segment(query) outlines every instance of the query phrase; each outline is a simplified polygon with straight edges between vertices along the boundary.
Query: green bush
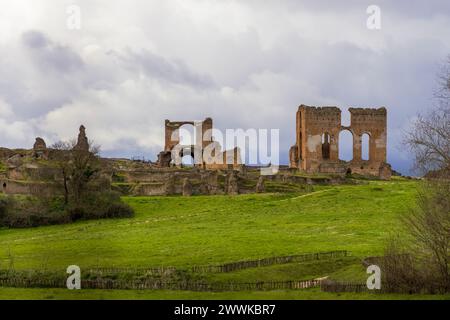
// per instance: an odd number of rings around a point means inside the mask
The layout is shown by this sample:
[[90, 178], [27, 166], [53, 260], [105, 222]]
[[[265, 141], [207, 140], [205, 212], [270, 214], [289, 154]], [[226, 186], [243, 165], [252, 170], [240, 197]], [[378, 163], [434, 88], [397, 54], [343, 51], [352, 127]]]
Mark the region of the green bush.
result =
[[113, 203], [107, 210], [105, 216], [105, 218], [115, 218], [130, 217], [134, 216], [134, 211], [128, 204], [124, 203]]
[[[19, 200], [12, 198], [6, 198], [4, 199], [0, 199], [0, 226], [15, 228], [33, 227], [42, 225], [59, 224], [70, 222], [70, 219], [65, 211], [57, 210], [48, 203], [35, 198], [26, 198]], [[52, 204], [54, 205], [54, 203], [59, 200], [53, 200]]]
[[46, 225], [62, 224], [71, 222], [70, 217], [64, 212], [57, 214], [53, 213], [31, 212], [22, 212], [19, 214], [13, 214], [9, 216], [6, 221], [4, 221], [3, 225], [12, 228], [24, 228], [41, 226]]
[[5, 220], [13, 205], [13, 199], [9, 197], [7, 198], [0, 198], [0, 225], [3, 225], [3, 221]]
[[119, 193], [111, 191], [103, 191], [105, 192], [92, 193], [85, 197], [82, 205], [77, 208], [78, 212], [82, 215], [81, 219], [92, 219], [115, 218], [126, 218], [134, 216], [134, 212], [132, 208], [126, 204], [122, 202]]
[[121, 200], [119, 193], [111, 191], [105, 191], [101, 192], [91, 193], [83, 198], [83, 202], [79, 204], [70, 210], [72, 215], [77, 219], [94, 219], [111, 218], [132, 217], [134, 213], [133, 209]]
[[131, 217], [134, 215], [133, 209], [122, 201], [120, 197], [117, 193], [109, 191], [93, 192], [84, 197], [82, 203], [75, 205], [65, 205], [63, 197], [35, 198], [31, 197], [18, 200], [11, 198], [0, 198], [0, 226], [12, 228], [21, 228], [70, 223], [79, 220]]
[[79, 207], [68, 208], [67, 211], [69, 216], [72, 221], [76, 221], [81, 219], [85, 216], [85, 212], [83, 208]]

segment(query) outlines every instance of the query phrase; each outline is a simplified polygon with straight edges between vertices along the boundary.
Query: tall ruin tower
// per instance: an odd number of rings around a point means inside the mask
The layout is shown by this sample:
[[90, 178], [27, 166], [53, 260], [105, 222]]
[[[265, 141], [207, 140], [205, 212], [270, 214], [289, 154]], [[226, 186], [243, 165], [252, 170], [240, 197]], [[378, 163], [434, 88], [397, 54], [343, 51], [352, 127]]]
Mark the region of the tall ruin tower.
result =
[[[341, 125], [341, 110], [336, 107], [313, 107], [302, 105], [298, 108], [296, 116], [296, 143], [290, 149], [290, 167], [309, 173], [354, 173], [375, 175], [388, 180], [391, 175], [390, 165], [386, 164], [387, 118], [387, 112], [385, 108], [372, 109], [368, 108], [349, 108], [351, 123], [349, 127]], [[347, 129], [353, 136], [353, 156], [351, 161], [339, 160], [339, 134]], [[369, 157], [366, 161], [362, 159], [362, 135], [366, 133], [369, 137]]]

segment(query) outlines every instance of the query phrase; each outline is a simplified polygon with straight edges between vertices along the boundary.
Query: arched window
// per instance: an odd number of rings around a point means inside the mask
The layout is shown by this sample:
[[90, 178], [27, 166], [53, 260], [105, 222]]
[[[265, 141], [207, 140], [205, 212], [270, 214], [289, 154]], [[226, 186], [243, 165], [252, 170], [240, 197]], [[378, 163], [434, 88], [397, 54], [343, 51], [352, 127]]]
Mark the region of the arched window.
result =
[[192, 167], [194, 164], [194, 149], [189, 146], [185, 146], [179, 150], [179, 160], [181, 160], [181, 166], [184, 167]]
[[339, 137], [339, 159], [342, 160], [347, 161], [351, 161], [353, 158], [353, 137], [352, 133], [348, 130], [344, 130], [340, 132]]
[[364, 133], [361, 138], [361, 144], [362, 142], [361, 148], [362, 156], [362, 160], [370, 160], [370, 151], [369, 153], [370, 147], [369, 149], [370, 142], [370, 138], [369, 134], [365, 133]]
[[324, 133], [323, 135], [322, 133], [322, 158], [325, 159], [329, 159], [330, 157], [330, 136], [328, 133]]
[[[180, 139], [179, 142], [181, 146], [191, 146], [195, 145], [196, 141], [196, 131], [194, 125], [190, 124], [183, 124], [179, 129], [179, 135]], [[184, 148], [186, 149], [183, 149], [181, 161], [182, 166], [193, 166], [194, 164], [193, 154], [189, 151], [190, 149], [188, 148]]]
[[179, 137], [180, 145], [186, 146], [190, 145], [194, 145], [196, 140], [196, 131], [194, 126], [190, 124], [184, 124], [178, 129], [179, 131]]
[[182, 166], [185, 167], [192, 167], [194, 164], [194, 160], [192, 155], [190, 154], [186, 155], [185, 153], [182, 158]]

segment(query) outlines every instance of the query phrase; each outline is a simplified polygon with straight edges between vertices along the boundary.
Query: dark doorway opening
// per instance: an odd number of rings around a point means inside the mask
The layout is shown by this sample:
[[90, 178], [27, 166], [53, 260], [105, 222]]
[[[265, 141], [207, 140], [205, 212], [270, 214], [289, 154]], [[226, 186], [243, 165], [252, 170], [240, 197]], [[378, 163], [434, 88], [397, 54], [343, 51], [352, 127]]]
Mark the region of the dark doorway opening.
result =
[[325, 160], [330, 158], [330, 136], [328, 133], [324, 133], [322, 136], [322, 158], [325, 159]]

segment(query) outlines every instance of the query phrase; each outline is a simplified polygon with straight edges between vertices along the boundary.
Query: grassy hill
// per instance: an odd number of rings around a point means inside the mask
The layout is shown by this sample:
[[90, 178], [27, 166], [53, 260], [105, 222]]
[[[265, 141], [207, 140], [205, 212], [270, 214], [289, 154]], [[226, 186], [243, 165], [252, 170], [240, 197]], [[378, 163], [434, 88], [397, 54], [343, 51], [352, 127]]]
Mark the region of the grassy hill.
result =
[[[215, 265], [229, 262], [295, 254], [340, 250], [350, 250], [353, 256], [331, 261], [319, 261], [300, 264], [296, 263], [237, 271], [232, 273], [202, 275], [202, 279], [209, 281], [227, 281], [298, 280], [326, 276], [336, 279], [351, 280], [365, 279], [365, 271], [360, 262], [360, 258], [382, 254], [385, 241], [390, 233], [398, 233], [400, 229], [398, 216], [406, 212], [409, 206], [413, 206], [417, 182], [399, 179], [390, 182], [372, 181], [358, 185], [316, 186], [313, 192], [306, 194], [261, 194], [234, 196], [160, 197], [130, 197], [124, 199], [137, 210], [135, 218], [115, 220], [83, 221], [68, 225], [42, 227], [31, 229], [0, 230], [0, 269], [44, 269], [62, 273], [69, 264], [79, 265], [81, 269], [103, 267], [144, 267], [173, 266], [181, 269], [197, 265]], [[0, 298], [8, 290], [15, 292], [28, 292], [23, 289], [0, 289]], [[197, 293], [203, 297], [213, 297], [207, 293]], [[181, 293], [173, 292], [174, 298]], [[124, 295], [117, 290], [117, 296]]]

